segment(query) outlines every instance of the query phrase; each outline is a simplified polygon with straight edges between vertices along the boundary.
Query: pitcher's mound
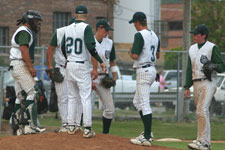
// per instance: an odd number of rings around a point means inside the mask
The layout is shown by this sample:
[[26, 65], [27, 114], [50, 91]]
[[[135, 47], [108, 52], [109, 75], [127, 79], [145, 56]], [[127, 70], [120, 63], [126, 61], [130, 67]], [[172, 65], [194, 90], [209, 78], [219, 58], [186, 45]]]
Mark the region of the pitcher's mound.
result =
[[158, 146], [146, 147], [131, 144], [129, 140], [131, 140], [130, 139], [112, 135], [98, 134], [97, 133], [95, 137], [87, 139], [82, 137], [82, 133], [80, 132], [73, 135], [69, 135], [66, 133], [56, 133], [50, 132], [48, 133], [44, 133], [29, 135], [14, 136], [2, 137], [0, 139], [0, 146], [2, 150], [26, 150], [24, 149], [31, 150], [154, 150], [173, 150], [175, 149]]

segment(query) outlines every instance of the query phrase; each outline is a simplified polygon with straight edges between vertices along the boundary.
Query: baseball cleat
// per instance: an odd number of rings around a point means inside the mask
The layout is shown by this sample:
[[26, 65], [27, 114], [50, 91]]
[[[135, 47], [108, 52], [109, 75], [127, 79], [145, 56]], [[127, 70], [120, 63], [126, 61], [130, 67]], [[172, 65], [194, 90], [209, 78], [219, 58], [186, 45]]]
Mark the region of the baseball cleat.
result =
[[194, 140], [193, 143], [188, 144], [188, 148], [191, 150], [211, 150], [210, 145], [205, 145], [207, 144], [204, 145], [200, 142], [196, 140]]
[[75, 132], [79, 132], [79, 131], [83, 132], [83, 130], [81, 126], [75, 126]]
[[83, 137], [86, 138], [90, 138], [95, 136], [95, 132], [91, 130], [87, 129], [84, 129]]
[[141, 135], [135, 138], [130, 140], [131, 143], [134, 144], [144, 146], [152, 146], [151, 140], [146, 139], [142, 133]]
[[68, 131], [68, 135], [69, 133], [70, 135], [75, 133], [76, 132], [75, 129], [75, 125], [69, 125], [67, 131], [68, 129], [67, 133]]
[[40, 132], [41, 133], [47, 130], [45, 129], [47, 128], [39, 126], [35, 126], [31, 128], [37, 131], [35, 132]]
[[38, 133], [38, 131], [30, 127], [29, 125], [25, 125], [23, 129], [23, 134], [33, 134]]
[[68, 127], [66, 126], [62, 126], [58, 129], [54, 131], [57, 133], [64, 133], [68, 131]]

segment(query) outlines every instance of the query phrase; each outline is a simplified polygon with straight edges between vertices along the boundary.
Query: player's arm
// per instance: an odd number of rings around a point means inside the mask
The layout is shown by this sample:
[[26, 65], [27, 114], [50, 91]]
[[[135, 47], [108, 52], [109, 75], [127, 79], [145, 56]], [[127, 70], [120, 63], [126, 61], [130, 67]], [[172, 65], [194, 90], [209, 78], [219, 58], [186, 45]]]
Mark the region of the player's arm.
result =
[[53, 68], [52, 64], [53, 60], [53, 57], [55, 49], [57, 46], [57, 34], [55, 31], [51, 39], [50, 44], [46, 53], [46, 55], [47, 65], [48, 69]]
[[116, 56], [114, 44], [113, 44], [110, 55], [110, 67], [114, 81], [118, 80], [117, 79], [117, 70], [118, 68], [115, 61], [116, 60]]
[[31, 58], [30, 60], [29, 48], [28, 46], [31, 39], [31, 38], [30, 34], [26, 31], [22, 31], [18, 33], [15, 38], [16, 38], [15, 40], [20, 47], [19, 47], [21, 52], [22, 58], [24, 61], [28, 66], [30, 72], [33, 77], [36, 76], [36, 71], [33, 66], [32, 63]]
[[137, 60], [139, 56], [142, 51], [142, 49], [144, 45], [144, 41], [142, 36], [141, 33], [137, 32], [139, 33], [136, 33], [134, 37], [134, 41], [131, 49], [129, 52], [130, 57], [135, 60]]
[[[84, 41], [87, 48], [91, 55], [99, 62], [101, 67], [104, 73], [105, 72], [107, 71], [107, 66], [105, 65], [100, 57], [97, 52], [95, 48], [95, 41], [93, 33], [91, 27], [89, 25], [85, 28], [84, 37]], [[96, 64], [93, 64], [93, 68], [94, 70], [94, 65]]]
[[216, 72], [221, 73], [225, 71], [225, 64], [221, 55], [221, 53], [219, 47], [215, 45], [214, 47], [213, 47], [211, 60], [215, 65], [216, 66], [215, 69]]
[[158, 40], [158, 45], [156, 54], [156, 58], [159, 59], [160, 57], [160, 40]]
[[192, 74], [192, 67], [190, 57], [188, 57], [188, 59], [186, 71], [186, 76], [185, 85], [184, 86], [185, 90], [184, 94], [186, 98], [190, 98], [190, 92], [189, 88], [193, 85]]

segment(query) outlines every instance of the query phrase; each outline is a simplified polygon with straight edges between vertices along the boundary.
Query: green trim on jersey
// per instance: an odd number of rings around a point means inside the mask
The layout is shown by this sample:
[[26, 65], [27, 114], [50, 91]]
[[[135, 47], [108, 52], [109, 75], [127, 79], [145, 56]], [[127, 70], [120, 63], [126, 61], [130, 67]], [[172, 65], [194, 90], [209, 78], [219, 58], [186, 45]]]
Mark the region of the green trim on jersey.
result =
[[30, 35], [27, 31], [23, 30], [19, 32], [18, 32], [16, 36], [15, 37], [15, 41], [18, 45], [22, 46], [20, 45], [27, 45], [29, 48], [29, 43], [31, 39]]
[[[215, 65], [216, 63], [216, 66], [215, 71], [219, 73], [221, 73], [225, 71], [225, 64], [221, 55], [219, 47], [215, 45], [213, 48], [212, 53], [211, 60]], [[190, 56], [189, 56], [187, 64], [186, 75], [186, 79], [184, 88], [187, 89], [188, 89], [193, 85], [192, 74], [192, 68]], [[198, 48], [201, 48], [205, 43], [203, 44], [198, 44]]]
[[55, 31], [51, 38], [50, 43], [51, 46], [57, 47], [57, 32]]
[[[32, 62], [34, 62], [34, 53], [35, 47], [34, 40], [33, 38], [33, 42], [29, 48], [29, 44], [31, 39], [31, 36], [30, 35], [27, 31], [23, 30], [19, 32], [18, 32], [16, 36], [15, 37], [15, 41], [18, 45], [22, 46], [20, 45], [26, 45], [28, 47], [29, 51], [29, 55]], [[32, 33], [31, 33], [32, 35], [34, 34]]]
[[116, 59], [116, 54], [114, 46], [114, 45], [113, 43], [112, 49], [110, 55], [110, 61], [112, 61]]
[[144, 44], [144, 40], [140, 32], [137, 32], [134, 37], [134, 41], [132, 46], [131, 53], [134, 54], [140, 55], [140, 54], [142, 51]]

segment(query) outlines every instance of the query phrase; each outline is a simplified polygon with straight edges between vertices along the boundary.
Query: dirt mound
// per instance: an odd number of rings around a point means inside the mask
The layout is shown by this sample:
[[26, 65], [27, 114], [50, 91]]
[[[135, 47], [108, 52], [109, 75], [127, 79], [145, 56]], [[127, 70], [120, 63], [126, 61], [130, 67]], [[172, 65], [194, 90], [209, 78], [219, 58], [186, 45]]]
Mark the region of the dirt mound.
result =
[[145, 147], [131, 144], [128, 138], [119, 137], [119, 136], [101, 134], [97, 134], [95, 138], [86, 139], [82, 137], [82, 132], [77, 133], [73, 135], [69, 135], [66, 133], [60, 133], [48, 132], [50, 133], [45, 133], [29, 135], [13, 136], [1, 137], [0, 140], [0, 145], [1, 149], [6, 150], [25, 150], [23, 149], [31, 150], [154, 150], [175, 150], [171, 148], [161, 147], [159, 146]]

